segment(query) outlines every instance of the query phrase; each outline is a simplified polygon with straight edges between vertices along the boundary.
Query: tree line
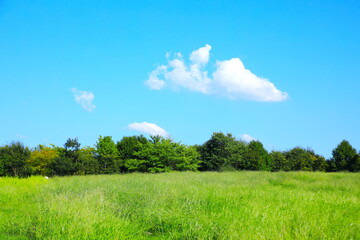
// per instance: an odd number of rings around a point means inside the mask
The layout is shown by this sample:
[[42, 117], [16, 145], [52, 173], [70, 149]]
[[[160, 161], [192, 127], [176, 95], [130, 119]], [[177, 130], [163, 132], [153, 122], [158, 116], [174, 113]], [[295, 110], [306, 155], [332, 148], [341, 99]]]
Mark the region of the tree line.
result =
[[200, 145], [190, 146], [158, 136], [147, 138], [142, 135], [138, 136], [127, 136], [115, 143], [111, 136], [100, 136], [94, 147], [82, 147], [77, 138], [68, 138], [63, 147], [52, 145], [48, 146], [40, 145], [32, 149], [19, 142], [13, 142], [0, 147], [0, 176], [27, 177], [33, 175], [56, 176], [98, 174], [109, 174], [133, 172], [148, 172], [153, 173], [173, 171], [228, 171], [233, 170], [288, 171], [325, 171], [329, 172], [340, 171], [360, 172], [360, 153], [353, 148], [348, 141], [344, 140], [332, 151], [332, 156], [329, 160], [317, 154], [313, 150], [296, 147], [286, 151], [274, 151], [268, 152], [260, 141], [252, 141], [248, 143], [235, 138], [232, 134], [225, 134], [221, 132], [214, 132], [208, 141]]

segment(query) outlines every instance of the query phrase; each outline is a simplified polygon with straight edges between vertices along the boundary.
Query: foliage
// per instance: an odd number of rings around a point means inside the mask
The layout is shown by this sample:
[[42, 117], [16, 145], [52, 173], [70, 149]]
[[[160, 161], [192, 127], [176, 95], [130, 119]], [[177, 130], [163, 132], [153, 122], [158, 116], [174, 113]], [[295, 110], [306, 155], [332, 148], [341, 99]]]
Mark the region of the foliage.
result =
[[99, 173], [99, 164], [97, 158], [95, 157], [96, 153], [96, 152], [95, 148], [89, 147], [84, 147], [86, 148], [79, 149], [78, 155], [79, 157], [79, 163], [76, 174], [80, 175], [91, 174], [95, 174]]
[[28, 147], [25, 147], [22, 143], [18, 142], [12, 142], [11, 144], [0, 147], [0, 176], [26, 177], [31, 175], [31, 169], [27, 161], [30, 157], [31, 152]]
[[234, 171], [238, 170], [267, 171], [325, 171], [330, 172], [343, 171], [360, 172], [360, 154], [344, 139], [333, 151], [333, 157], [328, 160], [317, 154], [313, 150], [296, 147], [285, 152], [277, 151], [268, 152], [260, 141], [252, 141], [248, 143], [237, 139], [230, 133], [214, 132], [210, 138], [201, 145], [190, 146], [159, 136], [144, 137], [144, 135], [124, 137], [115, 144], [111, 136], [99, 137], [95, 147], [82, 147], [77, 138], [68, 138], [63, 147], [40, 145], [31, 150], [18, 142], [14, 142], [8, 145], [0, 146], [0, 176], [15, 176], [22, 177], [34, 175], [56, 176], [98, 174], [109, 174], [131, 172], [153, 172], [151, 173], [174, 171]]
[[271, 160], [272, 158], [272, 162], [271, 171], [277, 172], [275, 171], [289, 171], [291, 170], [291, 166], [290, 166], [289, 162], [285, 156], [283, 152], [277, 151], [272, 151], [270, 154]]
[[321, 171], [323, 172], [327, 170], [328, 168], [328, 163], [324, 157], [317, 154], [315, 154], [312, 150], [312, 156], [314, 160], [313, 161], [313, 171]]
[[354, 156], [354, 157], [350, 159], [349, 164], [349, 171], [354, 172], [360, 172], [360, 153], [359, 153]]
[[117, 146], [118, 152], [120, 157], [125, 160], [128, 159], [134, 159], [135, 157], [134, 153], [140, 150], [143, 144], [146, 144], [148, 141], [148, 139], [142, 135], [138, 136], [123, 137], [122, 140], [117, 142]]
[[356, 157], [356, 149], [353, 148], [348, 141], [344, 140], [332, 151], [333, 158], [332, 158], [335, 163], [337, 171], [352, 170], [353, 166], [352, 165], [352, 161], [357, 158]]
[[200, 155], [195, 147], [191, 146], [187, 146], [179, 143], [173, 143], [175, 157], [171, 163], [170, 161], [170, 166], [172, 170], [179, 171], [197, 171], [199, 167], [199, 165], [201, 161], [200, 159]]
[[261, 142], [259, 141], [251, 141], [247, 146], [246, 152], [245, 153], [243, 159], [244, 164], [243, 169], [248, 170], [270, 170], [271, 168], [271, 158], [268, 153], [264, 148]]
[[311, 153], [307, 150], [300, 147], [296, 147], [286, 152], [285, 153], [286, 158], [290, 165], [292, 171], [312, 171], [313, 169], [314, 158]]
[[99, 173], [102, 174], [107, 174], [116, 172], [120, 170], [121, 166], [120, 160], [118, 156], [118, 151], [114, 142], [111, 136], [104, 136], [106, 137], [99, 136], [98, 141], [96, 145], [96, 149], [97, 157], [99, 165]]
[[229, 133], [225, 135], [224, 133], [220, 132], [214, 132], [209, 140], [204, 143], [203, 145], [198, 147], [201, 157], [202, 162], [201, 165], [200, 170], [211, 171], [219, 171], [223, 165], [224, 166], [230, 165], [236, 168], [243, 168], [242, 158], [245, 148], [245, 144], [242, 142], [237, 140]]
[[75, 173], [75, 168], [73, 160], [70, 158], [68, 156], [65, 149], [59, 147], [57, 149], [59, 156], [54, 159], [50, 164], [49, 167], [49, 171], [51, 176], [56, 175], [62, 176], [71, 175], [74, 173]]
[[[146, 138], [142, 135], [138, 136], [123, 137], [121, 141], [118, 141], [116, 147], [117, 145], [118, 153], [120, 158], [125, 163], [122, 167], [122, 171], [127, 171], [131, 172], [136, 171], [140, 171], [141, 167], [143, 163], [143, 160], [141, 160], [137, 159], [136, 153], [140, 151], [142, 148], [144, 144], [148, 143], [148, 139]], [[144, 169], [141, 170], [145, 171]]]
[[52, 175], [52, 173], [50, 169], [51, 164], [59, 157], [59, 153], [56, 147], [52, 145], [53, 146], [49, 147], [44, 145], [40, 145], [34, 149], [31, 153], [31, 155], [29, 159], [28, 158], [28, 162], [32, 169], [33, 174], [38, 175], [42, 175], [47, 176]]
[[179, 143], [174, 143], [172, 140], [163, 138], [159, 136], [151, 137], [151, 140], [143, 144], [141, 144], [139, 150], [134, 153], [135, 159], [126, 159], [125, 165], [130, 171], [151, 172], [153, 173], [158, 172], [164, 172], [173, 170], [182, 171], [190, 170], [191, 171], [196, 171], [200, 162], [198, 153], [194, 147], [188, 147]]
[[72, 139], [70, 138], [69, 138], [64, 145], [64, 146], [66, 150], [67, 151], [71, 152], [75, 152], [79, 149], [81, 145], [78, 140], [77, 138]]

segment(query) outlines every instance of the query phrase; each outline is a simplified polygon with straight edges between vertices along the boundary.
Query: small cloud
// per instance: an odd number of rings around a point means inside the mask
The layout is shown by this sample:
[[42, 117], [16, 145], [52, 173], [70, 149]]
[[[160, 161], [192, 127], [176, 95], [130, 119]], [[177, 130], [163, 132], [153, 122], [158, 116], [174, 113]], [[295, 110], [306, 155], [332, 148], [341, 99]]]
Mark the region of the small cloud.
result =
[[241, 136], [240, 134], [240, 138], [244, 141], [247, 142], [250, 142], [254, 140], [254, 141], [258, 140], [256, 139], [251, 136], [247, 134], [243, 134]]
[[139, 123], [135, 122], [136, 123], [129, 124], [128, 127], [129, 129], [151, 135], [152, 136], [160, 136], [168, 138], [170, 137], [170, 134], [160, 127], [155, 124], [146, 122]]
[[248, 69], [246, 69], [242, 61], [238, 58], [233, 58], [229, 60], [217, 61], [216, 69], [212, 74], [212, 78], [208, 77], [208, 73], [205, 68], [209, 61], [211, 46], [208, 44], [192, 52], [189, 58], [191, 64], [186, 64], [182, 57], [181, 53], [175, 54], [172, 60], [169, 53], [165, 54], [168, 61], [167, 65], [161, 65], [151, 72], [148, 79], [144, 83], [151, 89], [156, 90], [160, 90], [168, 86], [174, 89], [182, 88], [201, 93], [215, 95], [224, 96], [233, 99], [243, 99], [255, 101], [273, 102], [284, 101], [288, 99], [288, 94], [277, 89], [274, 84], [265, 78], [258, 77]]
[[16, 134], [16, 138], [21, 139], [25, 139], [28, 137], [21, 134]]
[[75, 101], [79, 104], [80, 104], [82, 108], [89, 112], [93, 111], [96, 107], [92, 102], [93, 102], [95, 96], [94, 95], [92, 92], [85, 91], [81, 91], [75, 88], [72, 88], [71, 90], [74, 94]]

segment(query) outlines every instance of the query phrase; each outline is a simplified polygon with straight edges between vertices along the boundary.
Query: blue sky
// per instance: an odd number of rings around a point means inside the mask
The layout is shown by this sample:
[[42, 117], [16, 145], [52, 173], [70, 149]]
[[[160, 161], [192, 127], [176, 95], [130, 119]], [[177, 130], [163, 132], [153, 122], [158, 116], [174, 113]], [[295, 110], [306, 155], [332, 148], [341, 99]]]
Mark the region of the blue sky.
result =
[[229, 132], [239, 138], [246, 134], [261, 141], [267, 149], [286, 150], [296, 146], [309, 147], [328, 158], [332, 150], [342, 139], [347, 139], [355, 148], [360, 149], [360, 98], [360, 1], [129, 1], [20, 1], [1, 0], [0, 5], [0, 144], [5, 144], [17, 139], [32, 147], [38, 144], [50, 144], [63, 145], [68, 137], [78, 137], [82, 145], [94, 145], [99, 135], [110, 135], [116, 140], [143, 132], [160, 133], [187, 144], [200, 144], [207, 140], [214, 131]]

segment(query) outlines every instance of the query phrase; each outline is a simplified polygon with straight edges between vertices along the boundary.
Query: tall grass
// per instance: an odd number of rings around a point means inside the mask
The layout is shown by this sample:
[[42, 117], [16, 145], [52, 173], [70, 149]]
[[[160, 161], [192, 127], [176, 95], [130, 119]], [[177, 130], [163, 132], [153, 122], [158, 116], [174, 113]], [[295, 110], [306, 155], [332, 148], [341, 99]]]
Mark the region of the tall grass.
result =
[[0, 239], [360, 239], [360, 174], [344, 173], [308, 173], [302, 172], [276, 173], [262, 172], [194, 173], [174, 172], [161, 174], [137, 174], [97, 176], [56, 177], [48, 180], [42, 177], [32, 177], [27, 179], [0, 178]]

